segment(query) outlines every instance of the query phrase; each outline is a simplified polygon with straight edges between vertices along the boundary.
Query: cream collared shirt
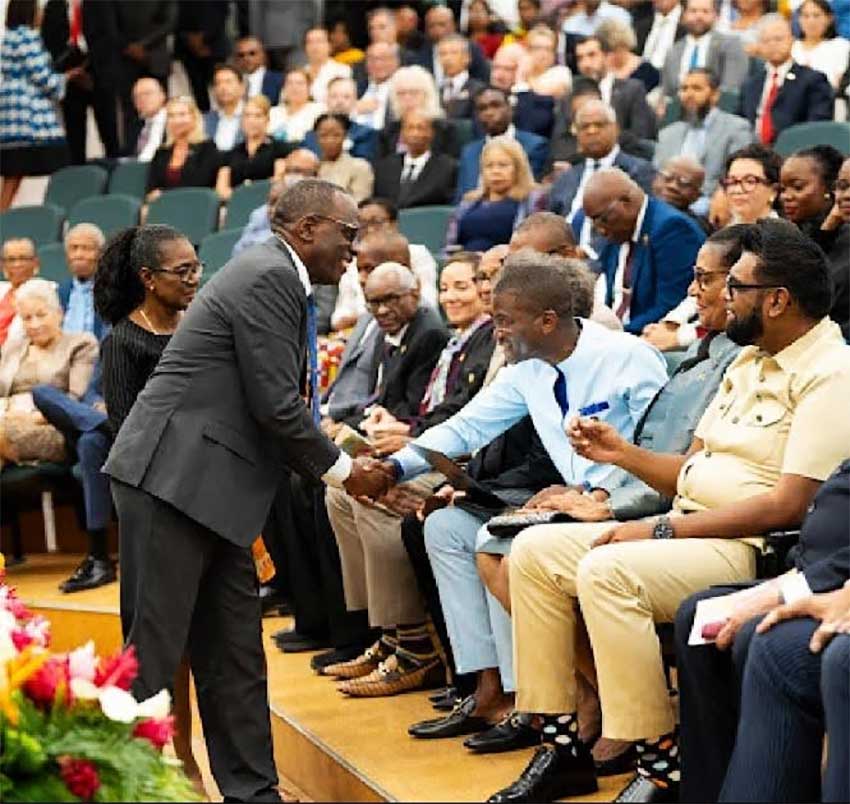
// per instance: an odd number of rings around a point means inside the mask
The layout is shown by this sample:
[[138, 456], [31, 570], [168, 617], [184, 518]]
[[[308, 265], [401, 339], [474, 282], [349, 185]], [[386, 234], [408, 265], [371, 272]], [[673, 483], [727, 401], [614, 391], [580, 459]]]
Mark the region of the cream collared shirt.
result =
[[[850, 348], [845, 344], [838, 325], [826, 317], [804, 335], [775, 355], [770, 355], [753, 346], [744, 348], [727, 370], [716, 395], [697, 426], [695, 433], [705, 447], [687, 460], [679, 473], [674, 511], [687, 512], [715, 508], [773, 490], [782, 474], [793, 474], [823, 482], [850, 453], [850, 419], [845, 412], [850, 394]], [[750, 539], [757, 545], [761, 539]]]

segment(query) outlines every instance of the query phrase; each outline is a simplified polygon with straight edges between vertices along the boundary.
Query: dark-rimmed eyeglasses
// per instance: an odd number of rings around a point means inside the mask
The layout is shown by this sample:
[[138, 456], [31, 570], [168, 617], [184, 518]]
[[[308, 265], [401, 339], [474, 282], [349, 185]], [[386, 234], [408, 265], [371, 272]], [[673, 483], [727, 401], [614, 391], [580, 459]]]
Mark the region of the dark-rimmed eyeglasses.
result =
[[150, 272], [169, 274], [176, 277], [182, 282], [187, 283], [194, 279], [199, 278], [203, 273], [207, 265], [201, 261], [196, 263], [188, 263], [175, 266], [171, 268], [149, 268]]
[[726, 278], [726, 288], [730, 296], [734, 296], [737, 292], [742, 291], [765, 289], [776, 289], [785, 287], [784, 285], [772, 283], [742, 283], [730, 275]]
[[382, 306], [393, 307], [397, 306], [400, 301], [412, 291], [403, 291], [401, 292], [392, 293], [382, 296], [366, 300], [367, 307], [373, 312], [377, 312]]
[[700, 291], [705, 292], [708, 288], [708, 286], [712, 280], [708, 278], [710, 277], [722, 275], [726, 275], [727, 271], [718, 270], [714, 271], [702, 270], [694, 270], [693, 275], [693, 280], [697, 285]]
[[739, 188], [746, 192], [752, 192], [760, 185], [768, 186], [772, 183], [765, 178], [750, 174], [739, 177], [727, 177], [719, 181], [720, 186], [727, 192], [734, 187]]
[[355, 240], [359, 232], [359, 225], [350, 223], [331, 216], [317, 213], [312, 213], [313, 217], [330, 221], [336, 224], [340, 229], [347, 241], [351, 243]]

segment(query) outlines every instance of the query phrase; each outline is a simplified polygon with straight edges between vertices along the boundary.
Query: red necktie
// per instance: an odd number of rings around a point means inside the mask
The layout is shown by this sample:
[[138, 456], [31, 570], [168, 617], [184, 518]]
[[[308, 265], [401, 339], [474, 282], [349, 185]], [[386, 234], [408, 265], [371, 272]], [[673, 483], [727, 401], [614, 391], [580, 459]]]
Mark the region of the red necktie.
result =
[[773, 69], [772, 74], [770, 87], [763, 108], [760, 129], [760, 136], [761, 140], [764, 145], [771, 145], [776, 137], [776, 133], [772, 116], [773, 107], [775, 103], [779, 88], [778, 85], [778, 72]]
[[625, 264], [622, 279], [622, 298], [615, 313], [621, 322], [630, 308], [632, 292], [631, 288], [632, 280], [632, 266], [634, 255], [634, 242], [630, 240], [625, 246], [629, 249]]
[[82, 32], [82, 17], [81, 0], [72, 0], [71, 5], [70, 35], [69, 40], [74, 47], [78, 46], [79, 38]]

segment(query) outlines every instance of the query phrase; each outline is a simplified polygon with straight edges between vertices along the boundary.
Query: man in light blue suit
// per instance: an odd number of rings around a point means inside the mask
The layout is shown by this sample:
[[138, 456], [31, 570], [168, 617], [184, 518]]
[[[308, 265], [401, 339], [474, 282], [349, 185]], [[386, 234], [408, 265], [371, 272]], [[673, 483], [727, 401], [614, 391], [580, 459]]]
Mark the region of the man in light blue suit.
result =
[[507, 93], [495, 87], [487, 87], [474, 98], [477, 120], [487, 136], [469, 143], [462, 150], [460, 157], [455, 203], [459, 203], [464, 194], [478, 186], [479, 180], [481, 154], [486, 143], [491, 137], [504, 136], [513, 138], [522, 146], [528, 157], [535, 178], [539, 179], [544, 169], [548, 154], [548, 140], [535, 134], [517, 129], [512, 122], [513, 111]]
[[613, 309], [628, 332], [640, 335], [646, 325], [659, 320], [684, 299], [691, 281], [696, 255], [705, 239], [705, 234], [696, 222], [667, 204], [646, 194], [632, 179], [618, 168], [600, 170], [592, 177], [584, 191], [583, 209], [573, 221], [574, 230], [580, 231], [586, 217], [607, 242], [599, 255], [600, 272], [604, 278], [605, 303]]

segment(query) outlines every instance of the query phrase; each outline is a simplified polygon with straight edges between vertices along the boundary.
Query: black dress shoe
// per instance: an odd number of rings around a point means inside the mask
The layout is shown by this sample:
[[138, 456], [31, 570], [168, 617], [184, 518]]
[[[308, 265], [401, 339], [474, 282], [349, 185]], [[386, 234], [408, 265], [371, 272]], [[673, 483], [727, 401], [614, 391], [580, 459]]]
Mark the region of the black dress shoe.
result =
[[285, 653], [293, 653], [320, 650], [330, 647], [329, 642], [327, 637], [302, 634], [292, 629], [284, 629], [274, 634], [273, 639], [280, 650]]
[[99, 559], [89, 555], [84, 559], [71, 576], [60, 585], [60, 590], [64, 593], [68, 594], [96, 588], [116, 581], [117, 577], [115, 565], [110, 559]]
[[618, 795], [614, 802], [630, 802], [638, 804], [650, 804], [654, 802], [664, 803], [669, 802], [677, 802], [679, 798], [679, 785], [675, 783], [666, 788], [658, 786], [642, 775], [638, 774], [632, 780]]
[[310, 661], [311, 668], [316, 672], [321, 674], [322, 669], [333, 664], [351, 661], [361, 655], [368, 646], [357, 644], [357, 645], [335, 648], [318, 654], [312, 657]]
[[464, 746], [475, 753], [498, 753], [527, 748], [539, 744], [540, 740], [540, 732], [530, 726], [531, 716], [525, 713], [519, 713], [513, 712], [496, 725], [489, 729], [473, 736], [464, 741]]
[[490, 797], [487, 803], [498, 804], [523, 804], [527, 802], [552, 802], [561, 798], [578, 796], [596, 792], [598, 788], [592, 757], [580, 743], [569, 747], [556, 747], [550, 744], [539, 746], [532, 759], [517, 781]]
[[453, 685], [445, 688], [435, 695], [428, 696], [434, 710], [440, 711], [451, 712], [461, 700], [458, 690]]
[[411, 736], [424, 739], [434, 739], [447, 738], [476, 733], [485, 729], [490, 725], [485, 718], [472, 715], [476, 705], [476, 698], [472, 694], [459, 703], [451, 713], [444, 717], [422, 721], [414, 724], [408, 728], [408, 732]]

